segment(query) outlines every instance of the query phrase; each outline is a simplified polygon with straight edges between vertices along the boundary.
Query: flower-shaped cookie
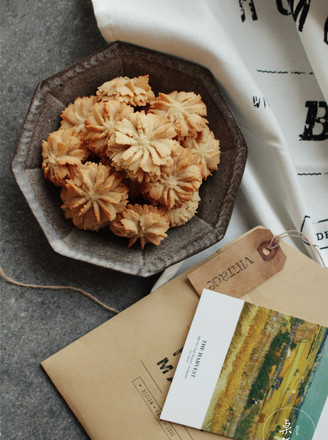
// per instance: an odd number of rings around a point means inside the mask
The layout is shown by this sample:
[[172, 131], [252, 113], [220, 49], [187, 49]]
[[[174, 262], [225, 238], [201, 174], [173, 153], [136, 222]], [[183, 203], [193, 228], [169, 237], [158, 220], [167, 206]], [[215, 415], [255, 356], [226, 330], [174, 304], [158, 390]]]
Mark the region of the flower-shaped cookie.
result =
[[185, 202], [182, 206], [168, 210], [167, 213], [170, 223], [170, 227], [177, 227], [187, 222], [196, 214], [199, 203], [201, 199], [200, 198], [198, 191], [193, 193], [191, 200]]
[[101, 102], [94, 105], [92, 110], [85, 119], [85, 134], [84, 139], [90, 149], [99, 156], [103, 156], [105, 154], [108, 144], [112, 142], [115, 131], [116, 123], [126, 117], [133, 112], [133, 108], [125, 104], [115, 100], [105, 102]]
[[83, 132], [85, 127], [85, 120], [90, 111], [92, 110], [96, 100], [95, 96], [91, 96], [89, 97], [78, 98], [72, 103], [71, 103], [62, 111], [61, 116], [62, 117], [61, 126], [62, 129], [70, 128], [74, 128], [77, 133]]
[[114, 220], [118, 212], [121, 212], [127, 204], [128, 190], [119, 177], [104, 165], [90, 162], [86, 162], [75, 169], [73, 179], [67, 180], [65, 188], [62, 189], [61, 196], [63, 203], [61, 206], [65, 213], [65, 218], [71, 218], [75, 226], [79, 227], [80, 229], [97, 230], [109, 224], [110, 221]]
[[161, 174], [157, 180], [153, 182], [149, 182], [145, 183], [143, 192], [146, 197], [153, 201], [158, 202], [167, 209], [171, 209], [174, 207], [179, 207], [192, 198], [194, 192], [198, 190], [202, 182], [202, 177], [200, 169], [197, 163], [197, 157], [192, 154], [190, 150], [180, 147], [174, 157], [174, 165], [172, 169], [166, 170], [164, 166]]
[[97, 89], [97, 97], [103, 101], [107, 101], [113, 99], [135, 106], [145, 106], [150, 103], [156, 98], [148, 82], [149, 80], [149, 75], [145, 75], [133, 78], [125, 77], [118, 77], [103, 84]]
[[158, 115], [165, 116], [167, 120], [174, 124], [177, 130], [178, 139], [180, 140], [188, 136], [196, 137], [198, 132], [204, 128], [208, 121], [202, 116], [206, 116], [207, 112], [206, 106], [200, 96], [192, 92], [175, 91], [169, 94], [160, 93], [156, 99], [152, 104], [149, 112]]
[[176, 134], [174, 127], [162, 117], [155, 115], [142, 112], [135, 112], [120, 122], [116, 125], [115, 145], [110, 145], [107, 150], [107, 154], [112, 160], [112, 165], [119, 170], [123, 169], [129, 178], [141, 182], [148, 179], [155, 179], [159, 177], [163, 166], [173, 166], [172, 154], [180, 145], [173, 139]]
[[43, 157], [42, 167], [45, 178], [50, 180], [57, 186], [65, 185], [65, 179], [70, 178], [73, 169], [87, 159], [90, 153], [81, 140], [75, 133], [74, 129], [60, 129], [50, 134], [47, 139], [42, 141], [42, 159]]
[[188, 138], [183, 141], [182, 145], [187, 148], [189, 148], [191, 152], [198, 155], [198, 162], [202, 172], [203, 178], [206, 180], [209, 175], [211, 175], [211, 171], [217, 170], [220, 162], [220, 142], [214, 136], [213, 132], [206, 126], [198, 135], [196, 139], [194, 138]]
[[114, 221], [110, 223], [110, 228], [115, 235], [129, 238], [128, 247], [132, 246], [139, 238], [143, 250], [147, 242], [150, 242], [157, 245], [167, 236], [166, 232], [169, 227], [169, 221], [167, 216], [164, 211], [150, 205], [141, 205], [137, 204], [133, 205], [129, 204], [117, 217]]

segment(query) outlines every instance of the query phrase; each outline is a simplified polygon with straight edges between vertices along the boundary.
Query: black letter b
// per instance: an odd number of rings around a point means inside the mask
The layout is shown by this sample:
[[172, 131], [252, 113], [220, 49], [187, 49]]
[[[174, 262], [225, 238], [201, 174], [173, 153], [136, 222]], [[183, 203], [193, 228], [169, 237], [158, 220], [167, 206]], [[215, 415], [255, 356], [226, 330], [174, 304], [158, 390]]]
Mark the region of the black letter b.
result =
[[[308, 111], [307, 115], [303, 134], [300, 135], [301, 140], [309, 141], [310, 140], [319, 141], [328, 139], [328, 107], [326, 102], [322, 101], [306, 101], [305, 107], [308, 107]], [[320, 124], [322, 127], [322, 131], [318, 134], [313, 133], [315, 125]], [[319, 107], [325, 109], [325, 114], [321, 116], [318, 116]]]

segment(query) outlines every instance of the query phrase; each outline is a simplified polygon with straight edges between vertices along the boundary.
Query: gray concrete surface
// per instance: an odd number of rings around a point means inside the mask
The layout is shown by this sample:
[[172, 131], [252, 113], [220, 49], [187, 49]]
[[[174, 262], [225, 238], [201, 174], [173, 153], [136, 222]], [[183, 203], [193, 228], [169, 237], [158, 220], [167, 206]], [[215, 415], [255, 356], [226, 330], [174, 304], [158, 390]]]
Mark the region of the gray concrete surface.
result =
[[[1, 195], [1, 268], [11, 277], [25, 283], [73, 285], [87, 290], [104, 302], [121, 311], [147, 294], [158, 277], [144, 279], [126, 275], [63, 257], [53, 252], [29, 209], [13, 178], [10, 167], [16, 145], [33, 92], [39, 82], [106, 45], [97, 27], [90, 0], [2, 0], [0, 4], [1, 88]], [[110, 318], [112, 315], [80, 294], [70, 291], [35, 290], [16, 286], [0, 279], [1, 303], [1, 439], [44, 440], [83, 439], [88, 437], [40, 366], [41, 361]]]

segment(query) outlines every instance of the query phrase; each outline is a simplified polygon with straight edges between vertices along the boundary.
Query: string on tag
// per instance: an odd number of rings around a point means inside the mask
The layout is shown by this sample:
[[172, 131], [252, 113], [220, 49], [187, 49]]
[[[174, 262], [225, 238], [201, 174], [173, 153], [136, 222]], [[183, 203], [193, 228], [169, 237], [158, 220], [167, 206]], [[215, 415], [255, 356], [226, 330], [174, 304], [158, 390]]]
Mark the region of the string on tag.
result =
[[40, 289], [63, 290], [70, 290], [78, 292], [87, 297], [100, 306], [106, 310], [112, 313], [116, 314], [121, 313], [113, 307], [108, 306], [99, 300], [88, 292], [82, 289], [73, 286], [47, 285], [40, 285], [24, 283], [15, 280], [11, 278], [5, 274], [0, 266], [0, 274], [3, 279], [12, 284], [23, 287], [33, 288]]
[[305, 244], [310, 246], [311, 251], [314, 258], [317, 256], [320, 262], [324, 268], [327, 268], [321, 255], [317, 248], [308, 238], [304, 233], [297, 230], [289, 230], [277, 235], [276, 235], [272, 238], [270, 242], [265, 248], [269, 251], [273, 250], [279, 246], [279, 243], [281, 239], [289, 237], [292, 238], [298, 238], [302, 239]]

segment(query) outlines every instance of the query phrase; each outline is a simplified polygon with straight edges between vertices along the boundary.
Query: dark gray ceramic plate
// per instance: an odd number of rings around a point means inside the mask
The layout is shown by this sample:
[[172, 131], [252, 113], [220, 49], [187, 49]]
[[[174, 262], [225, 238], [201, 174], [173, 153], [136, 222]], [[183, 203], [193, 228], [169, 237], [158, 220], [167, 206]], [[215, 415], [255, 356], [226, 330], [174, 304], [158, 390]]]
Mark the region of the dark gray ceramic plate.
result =
[[[36, 89], [25, 121], [12, 164], [13, 174], [31, 209], [53, 249], [59, 254], [122, 272], [146, 277], [161, 271], [169, 266], [214, 244], [223, 238], [227, 228], [246, 162], [247, 150], [245, 142], [230, 110], [220, 93], [212, 74], [206, 69], [198, 65], [157, 52], [122, 42], [115, 42], [105, 49], [82, 60], [65, 70], [41, 82]], [[196, 216], [182, 227], [169, 229], [167, 238], [157, 247], [149, 243], [142, 252], [139, 243], [128, 249], [126, 239], [114, 236], [108, 229], [97, 232], [78, 230], [70, 220], [66, 220], [60, 207], [59, 189], [44, 179], [41, 167], [41, 141], [59, 127], [61, 111], [77, 97], [94, 94], [99, 85], [117, 76], [133, 76], [150, 74], [150, 83], [155, 93], [177, 90], [192, 91], [200, 94], [207, 106], [210, 126], [216, 137], [220, 139], [222, 152], [219, 170], [202, 185], [200, 193], [202, 199]]]

